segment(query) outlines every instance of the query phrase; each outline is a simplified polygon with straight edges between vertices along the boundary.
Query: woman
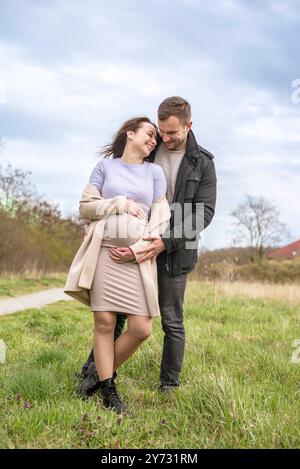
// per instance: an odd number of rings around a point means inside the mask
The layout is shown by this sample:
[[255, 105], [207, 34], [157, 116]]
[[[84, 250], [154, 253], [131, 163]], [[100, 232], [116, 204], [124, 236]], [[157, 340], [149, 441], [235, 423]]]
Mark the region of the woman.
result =
[[[96, 166], [84, 191], [80, 206], [81, 216], [92, 221], [89, 231], [72, 264], [65, 288], [65, 292], [90, 305], [94, 315], [94, 356], [104, 405], [121, 413], [125, 408], [116, 391], [113, 374], [117, 368], [133, 354], [141, 343], [150, 336], [152, 328], [152, 317], [159, 316], [155, 263], [148, 261], [139, 264], [135, 261], [122, 263], [115, 262], [114, 257], [116, 250], [122, 247], [130, 247], [135, 255], [135, 260], [138, 261], [137, 250], [145, 243], [142, 239], [145, 234], [159, 234], [165, 231], [170, 214], [166, 196], [166, 180], [161, 166], [144, 161], [156, 145], [156, 128], [147, 117], [127, 120], [117, 133], [112, 144], [103, 148], [102, 153], [104, 157]], [[127, 314], [128, 328], [114, 343], [114, 331], [117, 313]]]

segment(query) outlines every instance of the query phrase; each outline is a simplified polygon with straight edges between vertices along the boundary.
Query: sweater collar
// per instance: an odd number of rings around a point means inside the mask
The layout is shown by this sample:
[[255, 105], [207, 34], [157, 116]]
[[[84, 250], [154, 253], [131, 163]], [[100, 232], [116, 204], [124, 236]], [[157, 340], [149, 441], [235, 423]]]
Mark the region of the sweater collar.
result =
[[[197, 142], [194, 134], [192, 130], [189, 130], [187, 137], [186, 148], [184, 156], [185, 157], [192, 161], [192, 160], [196, 159], [197, 160], [201, 157]], [[153, 162], [155, 158], [156, 153], [159, 147], [163, 142], [162, 143], [162, 139], [158, 134], [157, 139], [157, 144], [154, 150], [152, 151], [147, 159], [148, 161]]]

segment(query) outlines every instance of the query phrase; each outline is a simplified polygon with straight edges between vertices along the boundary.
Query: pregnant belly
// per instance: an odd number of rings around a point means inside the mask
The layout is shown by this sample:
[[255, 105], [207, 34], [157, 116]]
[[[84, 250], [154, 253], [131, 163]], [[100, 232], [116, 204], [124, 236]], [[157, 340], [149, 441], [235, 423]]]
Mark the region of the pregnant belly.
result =
[[103, 241], [102, 242], [102, 246], [115, 246], [126, 247], [136, 242], [142, 237], [147, 223], [147, 219], [140, 219], [127, 213], [120, 215], [113, 215], [109, 217], [105, 225]]

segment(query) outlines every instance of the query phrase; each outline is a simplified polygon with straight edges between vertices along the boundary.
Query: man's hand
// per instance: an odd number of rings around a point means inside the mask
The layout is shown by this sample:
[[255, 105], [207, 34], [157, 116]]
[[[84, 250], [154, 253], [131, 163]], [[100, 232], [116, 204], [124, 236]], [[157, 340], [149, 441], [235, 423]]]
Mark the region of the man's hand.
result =
[[154, 261], [159, 254], [165, 250], [165, 245], [162, 240], [161, 237], [147, 236], [142, 239], [149, 241], [152, 241], [150, 245], [147, 247], [141, 250], [137, 251], [137, 254], [141, 254], [145, 253], [145, 255], [141, 257], [138, 261], [138, 263], [144, 262], [145, 261], [151, 258], [151, 262], [155, 262]]
[[109, 252], [110, 257], [114, 262], [118, 263], [122, 263], [135, 260], [135, 257], [132, 251], [129, 247], [120, 247], [116, 248], [110, 248], [110, 254]]

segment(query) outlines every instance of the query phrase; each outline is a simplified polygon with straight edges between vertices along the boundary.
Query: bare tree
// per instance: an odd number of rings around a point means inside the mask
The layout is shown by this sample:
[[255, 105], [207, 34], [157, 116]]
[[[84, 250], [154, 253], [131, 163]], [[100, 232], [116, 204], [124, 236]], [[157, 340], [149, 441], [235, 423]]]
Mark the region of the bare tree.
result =
[[244, 244], [247, 242], [251, 249], [251, 259], [252, 263], [257, 258], [261, 260], [267, 247], [278, 243], [286, 236], [288, 236], [288, 230], [285, 224], [280, 221], [280, 213], [274, 204], [262, 196], [254, 196], [249, 194], [245, 196], [245, 201], [238, 205], [236, 209], [231, 212], [231, 216], [235, 219], [234, 224], [238, 229], [236, 239], [236, 243]]
[[0, 164], [0, 207], [12, 215], [26, 207], [36, 196], [36, 192], [35, 187], [31, 183], [28, 178], [31, 173], [28, 171], [24, 171], [20, 169], [14, 169], [9, 163], [5, 169]]
[[61, 218], [61, 213], [58, 204], [54, 204], [43, 199], [37, 192], [35, 187], [30, 181], [28, 177], [31, 173], [30, 171], [24, 171], [20, 169], [14, 169], [9, 163], [5, 170], [0, 166], [0, 208], [6, 212], [12, 217], [20, 217], [29, 224], [33, 225], [37, 224], [48, 229], [53, 230], [55, 225]]

